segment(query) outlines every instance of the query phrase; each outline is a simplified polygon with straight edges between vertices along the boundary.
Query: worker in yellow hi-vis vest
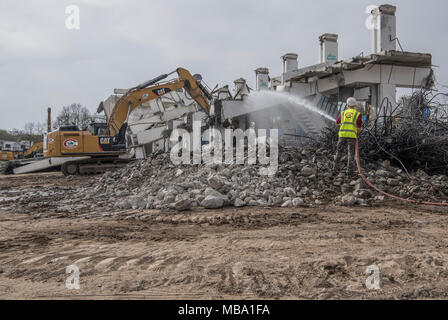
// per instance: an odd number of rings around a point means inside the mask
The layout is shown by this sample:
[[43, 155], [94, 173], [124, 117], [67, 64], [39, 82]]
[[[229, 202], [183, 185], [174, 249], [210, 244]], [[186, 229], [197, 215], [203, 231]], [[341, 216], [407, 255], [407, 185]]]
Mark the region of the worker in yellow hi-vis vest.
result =
[[357, 139], [362, 127], [362, 116], [356, 109], [358, 103], [355, 98], [351, 97], [347, 99], [348, 109], [341, 112], [336, 122], [339, 127], [339, 137], [337, 145], [337, 149], [335, 157], [334, 157], [333, 174], [337, 173], [342, 165], [341, 161], [343, 148], [347, 147], [348, 156], [347, 163], [347, 175], [349, 176], [353, 174], [354, 157], [356, 138]]

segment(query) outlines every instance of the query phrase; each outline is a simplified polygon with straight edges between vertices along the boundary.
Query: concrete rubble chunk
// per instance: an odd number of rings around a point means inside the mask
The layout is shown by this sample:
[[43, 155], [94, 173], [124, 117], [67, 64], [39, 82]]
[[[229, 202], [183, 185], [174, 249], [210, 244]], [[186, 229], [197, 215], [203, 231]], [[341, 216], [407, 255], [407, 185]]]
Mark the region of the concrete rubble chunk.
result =
[[211, 195], [209, 195], [205, 197], [205, 199], [201, 202], [201, 206], [208, 209], [214, 209], [223, 207], [224, 203], [224, 201], [222, 197]]
[[236, 200], [235, 198], [234, 205], [236, 207], [242, 207], [246, 205], [245, 201], [242, 200], [238, 198]]
[[214, 175], [207, 179], [208, 185], [212, 188], [216, 190], [218, 190], [222, 188], [226, 183], [226, 181], [223, 177], [216, 175]]
[[305, 177], [309, 177], [315, 174], [316, 174], [316, 169], [311, 167], [311, 166], [306, 165], [301, 169], [300, 174]]
[[218, 197], [223, 199], [227, 199], [227, 197], [226, 196], [222, 194], [218, 191], [212, 188], [208, 187], [207, 187], [204, 192], [205, 197], [209, 196], [213, 196]]
[[179, 170], [176, 170], [175, 177], [180, 177], [178, 176], [182, 175], [183, 171], [181, 169], [177, 169]]
[[343, 196], [341, 200], [343, 205], [347, 206], [351, 206], [355, 205], [357, 200], [355, 196], [348, 194], [344, 196]]
[[192, 205], [192, 203], [191, 199], [187, 198], [183, 199], [181, 199], [176, 202], [175, 205], [175, 209], [179, 211], [182, 211], [191, 209]]
[[365, 189], [354, 190], [353, 194], [355, 197], [364, 199], [368, 199], [372, 197], [372, 194], [370, 190], [366, 189]]
[[165, 194], [165, 195], [163, 199], [163, 204], [169, 204], [174, 202], [175, 200], [175, 195], [169, 193]]
[[293, 202], [290, 200], [285, 201], [281, 206], [281, 207], [285, 208], [294, 206], [293, 205]]
[[375, 172], [376, 176], [381, 177], [389, 177], [390, 175], [391, 174], [387, 171], [383, 169], [380, 169]]
[[292, 197], [296, 196], [296, 193], [294, 189], [290, 187], [286, 187], [285, 189], [284, 187], [284, 192], [287, 196]]
[[292, 205], [296, 207], [301, 206], [305, 203], [303, 199], [299, 197], [295, 198], [292, 201]]
[[392, 178], [388, 178], [387, 181], [386, 181], [388, 185], [393, 186], [398, 186], [400, 183], [401, 182], [397, 179]]

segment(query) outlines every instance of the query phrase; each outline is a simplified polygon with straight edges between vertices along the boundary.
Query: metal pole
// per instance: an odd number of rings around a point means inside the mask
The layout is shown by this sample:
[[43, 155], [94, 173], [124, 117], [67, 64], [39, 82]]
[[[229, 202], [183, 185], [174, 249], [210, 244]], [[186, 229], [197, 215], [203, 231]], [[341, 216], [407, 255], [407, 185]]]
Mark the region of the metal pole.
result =
[[51, 132], [51, 110], [50, 106], [47, 110], [47, 131], [48, 133]]

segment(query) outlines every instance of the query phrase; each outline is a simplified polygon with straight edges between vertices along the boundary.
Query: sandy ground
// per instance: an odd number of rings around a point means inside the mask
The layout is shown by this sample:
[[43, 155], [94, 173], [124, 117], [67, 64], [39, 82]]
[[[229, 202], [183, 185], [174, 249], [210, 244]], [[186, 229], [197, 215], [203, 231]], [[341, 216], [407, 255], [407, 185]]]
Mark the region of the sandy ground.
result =
[[[34, 213], [23, 213], [18, 210], [0, 210], [0, 299], [136, 299], [219, 299], [223, 298], [314, 299], [410, 299], [448, 298], [448, 241], [446, 237], [448, 224], [448, 208], [412, 206], [392, 202], [378, 207], [341, 207], [331, 206], [311, 208], [231, 208], [223, 210], [197, 210], [180, 213], [168, 211], [143, 211], [97, 212], [91, 215], [87, 212], [59, 215], [39, 210]], [[69, 185], [85, 183], [89, 177], [79, 177], [69, 180], [58, 173], [0, 176], [0, 189], [44, 188], [50, 185]], [[80, 272], [80, 290], [66, 288], [66, 279], [74, 273], [65, 274], [68, 265], [76, 265]], [[366, 287], [366, 268], [373, 265], [379, 268], [379, 290]]]

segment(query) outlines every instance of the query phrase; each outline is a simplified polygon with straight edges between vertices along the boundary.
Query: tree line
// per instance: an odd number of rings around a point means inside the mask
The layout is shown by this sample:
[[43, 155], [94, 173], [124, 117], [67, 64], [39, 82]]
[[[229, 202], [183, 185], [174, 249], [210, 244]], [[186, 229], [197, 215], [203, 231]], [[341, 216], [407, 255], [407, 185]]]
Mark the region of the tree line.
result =
[[[94, 121], [99, 122], [105, 121], [105, 117], [93, 115], [85, 106], [83, 106], [79, 103], [73, 103], [63, 107], [56, 117], [52, 122], [51, 130], [57, 130], [60, 126], [69, 125], [77, 125], [81, 130], [85, 128]], [[0, 140], [13, 141], [21, 141], [25, 140], [33, 142], [42, 141], [42, 136], [47, 130], [47, 125], [46, 120], [42, 122], [27, 122], [22, 129], [4, 130], [0, 129]]]

